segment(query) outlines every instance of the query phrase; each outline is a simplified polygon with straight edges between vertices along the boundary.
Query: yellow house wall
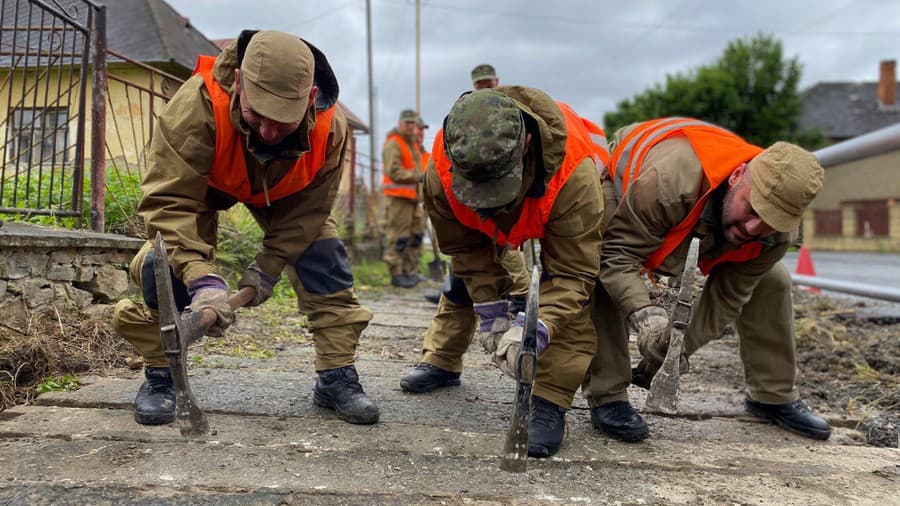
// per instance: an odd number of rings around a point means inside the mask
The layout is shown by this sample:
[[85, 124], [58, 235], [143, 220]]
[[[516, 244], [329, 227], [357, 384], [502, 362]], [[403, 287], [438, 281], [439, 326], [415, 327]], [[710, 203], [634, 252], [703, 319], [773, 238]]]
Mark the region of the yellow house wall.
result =
[[810, 209], [836, 209], [840, 207], [841, 202], [849, 200], [875, 200], [895, 198], [900, 197], [900, 149], [893, 152], [825, 169], [825, 185], [811, 204]]
[[[0, 70], [0, 78], [5, 84], [0, 90], [0, 116], [3, 120], [0, 126], [0, 136], [7, 142], [7, 133], [12, 120], [10, 116], [12, 110], [19, 108], [45, 107], [49, 103], [54, 107], [68, 108], [70, 121], [77, 112], [79, 91], [77, 75], [70, 75], [68, 71], [60, 73], [56, 71], [41, 76], [37, 86], [35, 86], [36, 72], [15, 72], [10, 79], [8, 70]], [[15, 148], [4, 141], [0, 149], [1, 153], [0, 160], [4, 163], [16, 155], [7, 151]], [[77, 131], [72, 123], [68, 133], [68, 146], [74, 145]], [[73, 153], [71, 149], [66, 155], [71, 159]], [[60, 90], [65, 90], [60, 98]]]
[[[106, 120], [106, 131], [107, 159], [127, 159], [129, 163], [137, 163], [151, 137], [153, 118], [165, 105], [165, 101], [160, 98], [151, 98], [149, 94], [109, 78]], [[41, 76], [36, 94], [34, 88], [35, 72], [15, 72], [0, 96], [0, 117], [9, 117], [9, 101], [12, 107], [68, 107], [70, 122], [67, 145], [74, 146], [78, 134], [74, 120], [78, 110], [78, 95], [80, 91], [77, 74], [71, 76], [68, 70], [53, 69]], [[109, 69], [110, 74], [122, 77], [140, 86], [150, 88], [150, 74], [146, 70], [138, 68]], [[84, 158], [89, 159], [91, 150], [92, 106], [92, 82], [90, 78], [86, 84], [85, 135], [86, 150]], [[4, 123], [0, 135], [5, 136], [8, 123]], [[160, 78], [156, 77], [155, 89], [160, 89]], [[23, 98], [23, 87], [30, 92]], [[5, 72], [0, 75], [4, 81], [7, 76]]]
[[[804, 217], [804, 243], [814, 249], [842, 251], [859, 251], [900, 252], [900, 204], [896, 199], [900, 198], [900, 150], [849, 163], [827, 168], [825, 172], [825, 185], [811, 204]], [[888, 200], [889, 224], [889, 235], [885, 237], [862, 238], [856, 236], [856, 216], [854, 206], [849, 201]], [[828, 236], [816, 237], [813, 215], [815, 209], [824, 210], [842, 209], [842, 236]]]

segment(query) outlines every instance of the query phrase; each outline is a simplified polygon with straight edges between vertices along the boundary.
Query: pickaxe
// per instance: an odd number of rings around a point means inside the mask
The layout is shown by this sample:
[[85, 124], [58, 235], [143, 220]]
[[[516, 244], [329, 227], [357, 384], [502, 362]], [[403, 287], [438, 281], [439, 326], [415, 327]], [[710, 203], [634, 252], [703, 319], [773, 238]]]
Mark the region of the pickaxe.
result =
[[[216, 319], [215, 311], [208, 309], [180, 314], [176, 307], [165, 243], [158, 231], [154, 243], [154, 271], [159, 308], [160, 338], [164, 352], [168, 358], [171, 372], [176, 391], [176, 415], [181, 435], [188, 438], [202, 435], [208, 433], [208, 423], [204, 414], [191, 389], [188, 379], [186, 364], [186, 352], [189, 345], [203, 337]], [[229, 305], [234, 309], [242, 307], [255, 298], [256, 290], [252, 287], [244, 287], [228, 299]]]
[[503, 471], [514, 472], [523, 472], [527, 470], [527, 461], [529, 441], [528, 431], [531, 412], [531, 400], [533, 383], [536, 376], [537, 360], [536, 355], [539, 302], [538, 294], [539, 290], [540, 272], [536, 260], [533, 265], [525, 311], [525, 323], [523, 331], [523, 340], [516, 359], [516, 380], [517, 388], [513, 411], [504, 446], [500, 467]]
[[428, 263], [429, 273], [430, 278], [435, 281], [443, 281], [446, 271], [446, 263], [440, 256], [440, 251], [436, 236], [430, 222], [427, 218], [425, 221], [425, 227], [429, 237], [434, 257], [434, 259]]
[[650, 384], [649, 394], [646, 401], [645, 406], [651, 410], [667, 414], [676, 414], [680, 394], [679, 390], [680, 382], [680, 369], [684, 346], [684, 333], [691, 319], [693, 294], [694, 290], [695, 270], [699, 254], [699, 238], [694, 238], [691, 242], [681, 281], [680, 287], [675, 306], [672, 312], [668, 331], [669, 337], [667, 354], [660, 368], [653, 377]]

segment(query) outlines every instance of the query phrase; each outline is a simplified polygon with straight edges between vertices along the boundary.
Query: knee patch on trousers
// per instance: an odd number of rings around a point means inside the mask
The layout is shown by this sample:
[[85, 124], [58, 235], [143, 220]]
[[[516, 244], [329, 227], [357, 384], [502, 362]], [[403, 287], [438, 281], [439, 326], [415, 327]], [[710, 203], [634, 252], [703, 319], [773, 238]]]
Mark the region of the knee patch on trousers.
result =
[[400, 237], [395, 241], [394, 250], [399, 253], [404, 251], [408, 245], [409, 239], [408, 237]]
[[[159, 302], [156, 285], [154, 266], [155, 253], [151, 251], [147, 255], [141, 268], [141, 289], [145, 304], [152, 309], [159, 310]], [[170, 275], [176, 307], [179, 311], [183, 310], [190, 302], [190, 298], [188, 294], [186, 286], [175, 275], [170, 265], [169, 269]]]
[[335, 293], [353, 287], [353, 278], [349, 260], [344, 245], [339, 239], [332, 238], [313, 242], [294, 264], [297, 275], [305, 290], [313, 294], [322, 295]]
[[459, 305], [472, 305], [472, 300], [462, 279], [454, 276], [451, 271], [448, 277], [449, 283], [445, 282], [442, 292], [445, 297], [452, 302]]
[[423, 240], [423, 234], [414, 234], [410, 243], [409, 246], [413, 248], [417, 248], [418, 247], [422, 244]]

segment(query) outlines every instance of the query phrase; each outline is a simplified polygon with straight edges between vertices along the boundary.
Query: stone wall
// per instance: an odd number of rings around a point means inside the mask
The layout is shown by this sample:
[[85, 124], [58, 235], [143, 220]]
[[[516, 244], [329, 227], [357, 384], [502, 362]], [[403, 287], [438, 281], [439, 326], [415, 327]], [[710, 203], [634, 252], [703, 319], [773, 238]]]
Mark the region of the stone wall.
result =
[[83, 231], [53, 229], [18, 223], [7, 222], [0, 225], [0, 318], [5, 323], [19, 326], [50, 310], [80, 310], [94, 303], [109, 303], [119, 298], [128, 290], [127, 265], [144, 241], [139, 239], [110, 234], [101, 234]]

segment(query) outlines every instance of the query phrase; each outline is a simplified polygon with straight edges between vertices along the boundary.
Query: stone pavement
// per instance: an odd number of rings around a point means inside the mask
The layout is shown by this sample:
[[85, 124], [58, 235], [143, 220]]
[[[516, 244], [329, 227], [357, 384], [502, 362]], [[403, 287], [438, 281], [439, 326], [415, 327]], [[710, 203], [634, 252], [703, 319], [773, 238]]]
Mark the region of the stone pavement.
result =
[[[0, 504], [22, 504], [646, 504], [900, 504], [900, 450], [862, 446], [855, 442], [852, 420], [831, 420], [839, 425], [831, 441], [821, 443], [797, 437], [743, 413], [740, 370], [733, 340], [720, 340], [703, 349], [691, 363], [702, 372], [685, 377], [682, 416], [666, 417], [645, 413], [653, 436], [643, 444], [624, 444], [594, 432], [583, 400], [568, 414], [568, 437], [556, 458], [530, 461], [527, 473], [511, 474], [499, 470], [499, 455], [512, 406], [513, 386], [476, 349], [467, 354], [462, 386], [423, 395], [403, 394], [398, 381], [415, 363], [423, 332], [435, 307], [421, 299], [425, 289], [394, 291], [364, 301], [377, 315], [363, 337], [358, 365], [363, 385], [382, 407], [382, 422], [373, 426], [348, 425], [312, 404], [313, 354], [310, 344], [292, 344], [270, 359], [218, 357], [217, 367], [193, 367], [192, 386], [208, 416], [212, 433], [196, 441], [183, 441], [176, 426], [143, 427], [134, 423], [130, 406], [142, 376], [132, 371], [84, 378], [78, 391], [43, 394], [34, 405], [16, 407], [0, 413]], [[634, 388], [631, 402], [642, 408], [645, 393]]]

